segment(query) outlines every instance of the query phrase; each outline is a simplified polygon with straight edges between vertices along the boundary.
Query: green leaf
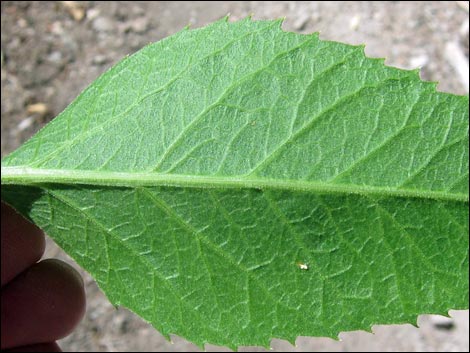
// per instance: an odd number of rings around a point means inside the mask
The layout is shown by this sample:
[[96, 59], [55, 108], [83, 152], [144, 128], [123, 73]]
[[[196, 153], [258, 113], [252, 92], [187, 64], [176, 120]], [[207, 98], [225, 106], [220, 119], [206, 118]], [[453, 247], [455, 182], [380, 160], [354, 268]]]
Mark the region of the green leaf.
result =
[[252, 21], [248, 19], [234, 23], [223, 20], [201, 29], [183, 31], [140, 50], [101, 76], [50, 124], [2, 162], [2, 198], [41, 227], [82, 266], [91, 273], [113, 304], [129, 307], [165, 335], [177, 334], [202, 346], [205, 342], [232, 347], [243, 345], [268, 345], [273, 336], [293, 342], [298, 335], [336, 337], [340, 331], [369, 330], [372, 324], [416, 323], [416, 315], [468, 308], [468, 97], [435, 92], [435, 84], [420, 81], [418, 71], [406, 71], [384, 66], [382, 59], [365, 58], [362, 47], [318, 40], [318, 34], [304, 35], [282, 32], [279, 21]]

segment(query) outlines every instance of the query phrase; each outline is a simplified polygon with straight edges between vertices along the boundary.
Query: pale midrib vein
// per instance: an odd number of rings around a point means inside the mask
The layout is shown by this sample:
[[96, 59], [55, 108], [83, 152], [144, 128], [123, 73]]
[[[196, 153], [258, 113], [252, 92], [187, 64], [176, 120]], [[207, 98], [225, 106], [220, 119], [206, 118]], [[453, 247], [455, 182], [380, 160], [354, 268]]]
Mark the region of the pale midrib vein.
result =
[[128, 172], [97, 171], [85, 170], [38, 169], [26, 167], [1, 167], [1, 184], [25, 185], [50, 184], [76, 184], [100, 186], [133, 187], [165, 186], [170, 187], [193, 188], [254, 189], [259, 190], [279, 190], [305, 192], [316, 194], [342, 194], [347, 195], [352, 194], [368, 196], [431, 199], [440, 201], [469, 202], [469, 194], [441, 191], [410, 189], [402, 189], [395, 187], [383, 187], [362, 185], [331, 183], [315, 181], [279, 179], [271, 179], [249, 176], [210, 176], [171, 174]]

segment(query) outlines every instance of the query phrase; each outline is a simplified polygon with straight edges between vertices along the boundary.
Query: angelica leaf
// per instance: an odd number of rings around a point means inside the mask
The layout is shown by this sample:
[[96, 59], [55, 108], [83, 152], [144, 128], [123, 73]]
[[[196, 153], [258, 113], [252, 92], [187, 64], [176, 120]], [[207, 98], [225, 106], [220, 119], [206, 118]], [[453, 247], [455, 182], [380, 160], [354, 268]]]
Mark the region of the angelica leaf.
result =
[[55, 119], [12, 154], [2, 160], [2, 199], [42, 228], [94, 278], [113, 304], [130, 308], [165, 335], [176, 334], [198, 344], [211, 343], [235, 348], [241, 345], [268, 345], [273, 337], [294, 341], [298, 335], [336, 337], [341, 331], [370, 330], [372, 324], [415, 323], [419, 314], [468, 308], [468, 97], [436, 92], [435, 84], [421, 81], [418, 72], [386, 67], [381, 59], [366, 58], [362, 47], [320, 40], [317, 34], [305, 35], [283, 32], [280, 21], [253, 21], [248, 19], [233, 23], [223, 20], [197, 30], [185, 29], [126, 58], [96, 80]]

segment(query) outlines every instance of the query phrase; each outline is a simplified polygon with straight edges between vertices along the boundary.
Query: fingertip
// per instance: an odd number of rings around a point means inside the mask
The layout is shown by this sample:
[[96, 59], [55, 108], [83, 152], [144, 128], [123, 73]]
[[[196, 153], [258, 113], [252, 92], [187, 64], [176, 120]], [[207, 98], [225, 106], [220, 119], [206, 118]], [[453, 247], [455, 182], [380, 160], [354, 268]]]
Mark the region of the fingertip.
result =
[[62, 352], [61, 348], [59, 346], [56, 342], [49, 342], [47, 343], [42, 343], [25, 346], [17, 347], [10, 349], [5, 350], [5, 352]]
[[38, 261], [44, 253], [45, 247], [45, 238], [43, 232], [33, 224], [28, 221], [12, 208], [2, 202], [1, 207], [1, 284], [2, 286], [10, 281], [16, 276], [30, 266]]
[[51, 342], [66, 336], [72, 331], [82, 318], [85, 312], [85, 291], [83, 281], [77, 271], [62, 261], [54, 259], [48, 259], [34, 265], [12, 281], [2, 289], [1, 308], [1, 334], [2, 348], [28, 345], [40, 342]]

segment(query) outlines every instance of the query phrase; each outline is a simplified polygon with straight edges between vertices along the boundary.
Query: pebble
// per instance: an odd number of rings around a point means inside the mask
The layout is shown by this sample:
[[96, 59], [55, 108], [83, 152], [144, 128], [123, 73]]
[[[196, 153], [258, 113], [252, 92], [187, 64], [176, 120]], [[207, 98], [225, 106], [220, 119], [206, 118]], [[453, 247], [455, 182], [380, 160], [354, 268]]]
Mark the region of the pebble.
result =
[[410, 60], [410, 64], [409, 66], [411, 69], [420, 68], [424, 67], [428, 62], [429, 61], [429, 57], [425, 54], [421, 54], [413, 57]]
[[132, 22], [130, 27], [133, 32], [138, 33], [144, 33], [147, 31], [149, 23], [147, 18], [143, 17], [139, 17], [133, 21]]
[[114, 29], [113, 23], [111, 20], [105, 17], [98, 17], [92, 21], [92, 28], [98, 32], [110, 32]]
[[297, 30], [304, 30], [311, 18], [309, 14], [305, 13], [301, 13], [293, 24], [293, 28]]
[[104, 55], [97, 55], [93, 57], [92, 62], [93, 64], [97, 65], [101, 65], [105, 64], [108, 60], [108, 58]]
[[62, 1], [62, 3], [65, 7], [74, 20], [78, 22], [82, 20], [85, 16], [86, 12], [82, 5], [79, 2], [75, 1]]
[[100, 10], [96, 8], [91, 8], [87, 11], [86, 15], [87, 19], [91, 21], [98, 17], [100, 14]]
[[349, 28], [354, 31], [356, 31], [359, 27], [361, 19], [361, 16], [356, 14], [351, 19], [349, 24]]
[[62, 53], [59, 51], [54, 51], [48, 55], [48, 60], [51, 62], [56, 63], [60, 63], [62, 61], [63, 57]]
[[49, 27], [49, 31], [53, 34], [60, 36], [64, 33], [64, 29], [62, 23], [59, 21], [54, 21]]
[[28, 26], [28, 22], [23, 18], [19, 18], [17, 22], [17, 25], [21, 28], [26, 28]]
[[18, 37], [13, 37], [12, 39], [11, 37], [9, 44], [8, 43], [9, 47], [10, 50], [19, 48], [22, 44], [22, 42], [20, 38]]
[[20, 132], [25, 130], [32, 126], [35, 120], [34, 117], [30, 116], [22, 120], [21, 121], [18, 125], [16, 130]]
[[41, 116], [46, 114], [48, 111], [48, 106], [44, 103], [35, 103], [27, 106], [26, 110], [28, 114], [37, 114]]
[[439, 328], [437, 329], [449, 330], [453, 328], [454, 328], [454, 322], [452, 318], [447, 317], [439, 315], [432, 315], [430, 319], [434, 327]]

